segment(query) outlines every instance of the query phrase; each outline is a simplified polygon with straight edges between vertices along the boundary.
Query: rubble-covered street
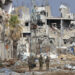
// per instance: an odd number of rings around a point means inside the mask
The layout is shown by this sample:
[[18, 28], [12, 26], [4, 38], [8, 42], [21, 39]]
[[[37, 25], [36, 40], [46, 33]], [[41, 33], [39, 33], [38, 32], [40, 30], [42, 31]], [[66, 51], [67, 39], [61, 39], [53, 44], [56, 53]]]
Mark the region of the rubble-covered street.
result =
[[[61, 58], [57, 59], [53, 60], [55, 59], [50, 60], [50, 65], [49, 70], [46, 70], [46, 66], [44, 62], [43, 67], [43, 68], [40, 72], [39, 67], [39, 63], [37, 63], [37, 66], [30, 71], [29, 70], [27, 63], [23, 62], [25, 61], [19, 61], [15, 62], [11, 61], [13, 62], [9, 61], [1, 63], [3, 64], [1, 68], [0, 69], [0, 74], [2, 75], [6, 75], [6, 74], [11, 75], [15, 74], [13, 75], [22, 75], [20, 74], [27, 75], [53, 75], [51, 74], [56, 75], [61, 75], [59, 74], [63, 75], [66, 74], [64, 75], [73, 74], [74, 75], [75, 73], [75, 64], [74, 60], [75, 62], [74, 58], [72, 59], [68, 59], [65, 57], [66, 60], [60, 59]], [[13, 60], [15, 61], [17, 60]]]
[[[58, 59], [58, 60], [51, 60], [51, 62], [50, 62], [50, 66], [48, 71], [46, 69], [45, 63], [43, 67], [43, 70], [39, 71], [39, 65], [37, 64], [37, 67], [34, 68], [34, 69], [31, 70], [31, 72], [29, 70], [27, 65], [26, 66], [23, 66], [24, 64], [22, 65], [22, 62], [21, 65], [17, 65], [15, 66], [15, 64], [13, 64], [12, 66], [10, 65], [10, 66], [7, 65], [7, 66], [5, 65], [3, 66], [4, 68], [0, 68], [0, 75], [13, 75], [14, 74], [14, 75], [21, 75], [22, 74], [22, 75], [52, 75], [53, 74], [53, 75], [60, 75], [61, 74], [61, 75], [69, 75], [70, 74], [71, 75], [71, 74], [74, 75], [75, 74], [75, 62], [74, 61], [70, 61], [70, 60], [66, 61], [65, 60], [60, 60]], [[22, 65], [22, 66], [21, 66]]]

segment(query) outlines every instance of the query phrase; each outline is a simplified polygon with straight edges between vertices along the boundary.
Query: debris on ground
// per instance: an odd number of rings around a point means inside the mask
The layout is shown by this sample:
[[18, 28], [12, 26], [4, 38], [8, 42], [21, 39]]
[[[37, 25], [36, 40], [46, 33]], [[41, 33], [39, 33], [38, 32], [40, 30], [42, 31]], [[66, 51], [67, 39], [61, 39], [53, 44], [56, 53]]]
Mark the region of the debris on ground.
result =
[[62, 54], [57, 58], [65, 60], [73, 60], [74, 61], [75, 60], [75, 56], [70, 54]]

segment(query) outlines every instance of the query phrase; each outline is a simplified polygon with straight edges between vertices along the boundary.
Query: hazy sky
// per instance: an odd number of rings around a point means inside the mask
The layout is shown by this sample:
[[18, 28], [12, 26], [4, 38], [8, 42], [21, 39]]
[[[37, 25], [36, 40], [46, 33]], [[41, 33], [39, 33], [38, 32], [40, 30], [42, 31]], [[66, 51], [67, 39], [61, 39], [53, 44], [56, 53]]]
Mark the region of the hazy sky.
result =
[[[55, 16], [59, 16], [60, 15], [59, 8], [61, 4], [62, 3], [67, 4], [69, 7], [71, 12], [74, 13], [75, 13], [75, 0], [48, 0], [49, 2], [50, 8], [51, 6], [52, 15]], [[23, 5], [28, 7], [31, 8], [31, 0], [13, 0], [13, 3], [16, 7], [16, 5], [20, 6]], [[39, 4], [43, 4], [43, 1], [45, 0], [36, 0], [36, 4], [41, 5]], [[18, 2], [17, 4], [15, 3]]]

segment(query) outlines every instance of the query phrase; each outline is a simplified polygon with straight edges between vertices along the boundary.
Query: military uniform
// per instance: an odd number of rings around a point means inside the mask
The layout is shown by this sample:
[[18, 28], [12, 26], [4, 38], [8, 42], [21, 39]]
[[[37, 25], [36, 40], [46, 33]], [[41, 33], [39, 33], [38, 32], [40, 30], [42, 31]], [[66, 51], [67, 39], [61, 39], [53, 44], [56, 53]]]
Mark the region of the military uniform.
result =
[[32, 62], [30, 56], [28, 59], [28, 63], [29, 71], [31, 71], [31, 64]]
[[43, 58], [40, 54], [39, 63], [39, 70], [42, 70], [43, 66]]
[[30, 72], [32, 68], [33, 69], [36, 65], [35, 64], [35, 58], [32, 56], [28, 58], [28, 62], [29, 70]]
[[46, 70], [49, 70], [49, 64], [50, 60], [48, 56], [47, 57], [45, 61], [46, 65]]

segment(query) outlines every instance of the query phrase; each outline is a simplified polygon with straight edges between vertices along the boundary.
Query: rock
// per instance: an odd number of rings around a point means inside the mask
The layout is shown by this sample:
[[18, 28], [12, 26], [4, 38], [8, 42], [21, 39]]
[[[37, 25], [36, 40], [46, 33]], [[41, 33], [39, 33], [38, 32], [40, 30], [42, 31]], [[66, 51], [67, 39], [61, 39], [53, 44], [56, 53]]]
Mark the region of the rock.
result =
[[0, 73], [3, 73], [12, 72], [12, 70], [6, 68], [2, 68], [1, 70], [0, 68]]
[[22, 65], [22, 60], [21, 62], [20, 60], [16, 62], [15, 65], [15, 66], [19, 66]]

